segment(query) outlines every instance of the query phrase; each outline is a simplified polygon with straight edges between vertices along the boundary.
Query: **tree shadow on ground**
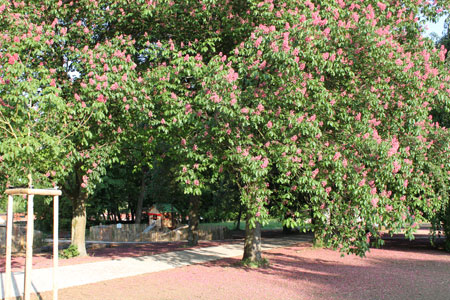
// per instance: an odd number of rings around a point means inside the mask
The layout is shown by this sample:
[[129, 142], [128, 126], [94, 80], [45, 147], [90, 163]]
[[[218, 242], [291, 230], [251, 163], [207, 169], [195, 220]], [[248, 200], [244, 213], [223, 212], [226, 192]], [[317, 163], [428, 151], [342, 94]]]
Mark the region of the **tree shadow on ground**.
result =
[[394, 251], [404, 251], [413, 252], [430, 251], [434, 251], [437, 255], [440, 253], [443, 255], [448, 255], [448, 253], [443, 249], [443, 245], [445, 241], [445, 237], [437, 237], [434, 242], [435, 244], [433, 245], [430, 240], [430, 236], [425, 234], [421, 235], [415, 235], [414, 240], [410, 240], [406, 238], [402, 234], [398, 234], [391, 237], [387, 237], [383, 238], [385, 244], [379, 248]]
[[[265, 257], [270, 261], [270, 266], [266, 268], [241, 268], [244, 273], [257, 273], [267, 280], [280, 280], [280, 284], [287, 282], [306, 288], [309, 286], [311, 295], [334, 299], [449, 299], [450, 291], [450, 254], [426, 247], [422, 241], [410, 242], [391, 240], [384, 249], [372, 249], [365, 259], [352, 255], [341, 257], [338, 252], [327, 249], [313, 249], [309, 243], [281, 249], [277, 249], [265, 252]], [[220, 267], [225, 268], [236, 267], [237, 258], [208, 263], [204, 267]]]

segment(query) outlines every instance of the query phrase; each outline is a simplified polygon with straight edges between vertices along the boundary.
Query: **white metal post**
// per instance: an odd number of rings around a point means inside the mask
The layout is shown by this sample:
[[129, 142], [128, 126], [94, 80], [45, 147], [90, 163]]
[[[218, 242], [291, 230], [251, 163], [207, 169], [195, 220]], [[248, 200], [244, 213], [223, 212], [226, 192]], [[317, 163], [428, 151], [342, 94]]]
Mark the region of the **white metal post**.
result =
[[28, 195], [28, 200], [27, 221], [27, 225], [26, 248], [26, 256], [25, 271], [24, 294], [24, 300], [30, 300], [31, 285], [32, 261], [33, 250], [34, 228], [34, 209], [33, 205], [34, 195]]
[[53, 300], [57, 300], [58, 298], [58, 285], [57, 281], [58, 263], [58, 244], [59, 240], [58, 231], [59, 226], [58, 222], [59, 218], [59, 196], [54, 196], [53, 199], [53, 206], [54, 204], [53, 211], [53, 265]]
[[12, 237], [13, 215], [13, 195], [8, 195], [7, 213], [6, 242], [6, 257], [5, 280], [5, 288], [4, 286], [5, 294], [5, 299], [12, 297], [11, 293], [12, 283], [11, 259], [12, 249]]
[[53, 296], [56, 300], [58, 288], [57, 284], [58, 252], [59, 198], [61, 191], [53, 189], [32, 189], [30, 183], [30, 188], [7, 189], [5, 192], [8, 196], [8, 207], [7, 212], [8, 216], [7, 225], [6, 256], [5, 289], [5, 298], [9, 298], [12, 297], [11, 291], [12, 285], [11, 259], [12, 237], [13, 213], [13, 195], [27, 195], [28, 202], [27, 219], [26, 242], [26, 255], [25, 268], [24, 291], [23, 300], [30, 300], [31, 287], [32, 269], [33, 242], [34, 236], [34, 195], [54, 196], [54, 247], [53, 245], [54, 258], [53, 267], [54, 265], [53, 276]]

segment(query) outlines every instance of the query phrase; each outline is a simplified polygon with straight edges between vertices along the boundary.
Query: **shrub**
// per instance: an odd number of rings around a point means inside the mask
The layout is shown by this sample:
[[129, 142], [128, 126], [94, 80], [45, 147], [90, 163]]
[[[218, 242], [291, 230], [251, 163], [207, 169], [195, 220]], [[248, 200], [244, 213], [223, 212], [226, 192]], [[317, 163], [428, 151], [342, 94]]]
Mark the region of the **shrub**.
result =
[[69, 259], [80, 255], [80, 254], [76, 245], [71, 244], [68, 248], [61, 251], [60, 250], [59, 256], [60, 258], [65, 259]]
[[437, 237], [446, 236], [443, 245], [444, 249], [448, 252], [450, 252], [450, 202], [441, 208], [441, 209], [432, 220], [431, 225], [432, 223], [431, 234], [432, 232], [431, 238], [431, 242], [434, 246], [438, 247], [442, 245], [438, 239], [437, 241]]
[[444, 242], [444, 247], [446, 251], [450, 252], [450, 203], [449, 203], [444, 211], [442, 215], [441, 222], [442, 220], [442, 228], [444, 233], [446, 237], [445, 244]]

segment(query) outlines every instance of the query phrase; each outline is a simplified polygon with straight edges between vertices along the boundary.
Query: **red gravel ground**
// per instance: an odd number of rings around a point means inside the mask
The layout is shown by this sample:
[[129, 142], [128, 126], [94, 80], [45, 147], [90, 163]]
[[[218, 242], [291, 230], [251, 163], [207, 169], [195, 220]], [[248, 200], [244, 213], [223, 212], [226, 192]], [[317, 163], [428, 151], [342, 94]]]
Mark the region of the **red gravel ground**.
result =
[[[446, 300], [450, 299], [450, 254], [432, 249], [422, 240], [411, 242], [390, 240], [383, 249], [372, 249], [366, 258], [350, 256], [341, 257], [339, 253], [325, 249], [313, 249], [309, 243], [304, 243], [291, 247], [275, 249], [265, 252], [265, 256], [271, 263], [268, 268], [252, 269], [235, 266], [239, 258], [226, 259], [214, 262], [178, 268], [170, 270], [60, 290], [60, 299], [156, 299], [160, 300], [169, 299], [292, 299], [365, 299], [391, 299], [395, 300], [412, 299], [421, 299]], [[32, 298], [42, 300], [51, 299], [51, 293], [45, 293]]]

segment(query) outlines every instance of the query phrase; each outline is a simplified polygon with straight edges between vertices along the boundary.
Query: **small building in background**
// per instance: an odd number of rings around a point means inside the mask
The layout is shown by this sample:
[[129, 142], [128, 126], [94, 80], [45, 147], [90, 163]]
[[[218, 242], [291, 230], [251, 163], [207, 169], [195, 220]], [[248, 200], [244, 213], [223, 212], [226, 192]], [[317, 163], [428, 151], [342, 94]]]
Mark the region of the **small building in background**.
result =
[[6, 214], [0, 214], [0, 226], [6, 226], [7, 216]]
[[179, 211], [172, 204], [168, 203], [155, 203], [146, 213], [149, 217], [149, 225], [155, 224], [156, 229], [160, 229], [167, 228], [171, 230], [175, 229], [179, 223], [179, 219], [180, 215]]

